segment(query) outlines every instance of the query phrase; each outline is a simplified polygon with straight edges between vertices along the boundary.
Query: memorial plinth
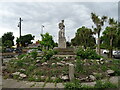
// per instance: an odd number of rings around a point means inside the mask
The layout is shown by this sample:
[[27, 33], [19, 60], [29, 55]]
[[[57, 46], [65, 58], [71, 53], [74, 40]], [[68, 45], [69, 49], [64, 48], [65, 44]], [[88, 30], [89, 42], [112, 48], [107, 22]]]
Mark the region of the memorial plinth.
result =
[[74, 49], [72, 48], [67, 48], [66, 45], [65, 30], [64, 20], [63, 20], [59, 23], [58, 27], [59, 26], [58, 40], [58, 47], [53, 49], [58, 51], [58, 55], [74, 55]]

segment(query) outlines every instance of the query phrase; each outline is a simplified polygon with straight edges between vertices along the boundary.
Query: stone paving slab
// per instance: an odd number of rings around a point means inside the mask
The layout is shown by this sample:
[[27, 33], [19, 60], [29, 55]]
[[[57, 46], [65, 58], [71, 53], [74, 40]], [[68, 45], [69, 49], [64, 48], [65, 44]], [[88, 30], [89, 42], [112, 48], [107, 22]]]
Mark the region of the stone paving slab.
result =
[[62, 83], [57, 83], [57, 88], [64, 88], [64, 87]]
[[6, 88], [61, 88], [65, 87], [61, 84], [63, 83], [58, 83], [55, 87], [55, 83], [46, 83], [46, 84], [43, 82], [33, 82], [23, 81], [19, 81], [11, 79], [5, 79], [7, 80], [3, 80], [3, 86], [1, 87]]
[[56, 88], [55, 85], [55, 83], [46, 83], [46, 84], [44, 88]]

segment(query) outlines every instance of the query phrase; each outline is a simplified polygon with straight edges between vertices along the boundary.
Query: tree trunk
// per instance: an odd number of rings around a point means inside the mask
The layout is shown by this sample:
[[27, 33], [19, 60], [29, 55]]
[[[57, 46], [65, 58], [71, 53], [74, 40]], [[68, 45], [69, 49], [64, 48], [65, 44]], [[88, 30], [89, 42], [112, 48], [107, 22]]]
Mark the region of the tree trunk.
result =
[[98, 54], [101, 55], [100, 44], [100, 38], [98, 38]]
[[111, 37], [110, 42], [110, 48], [109, 53], [109, 57], [112, 58], [112, 55], [113, 49], [112, 49], [113, 37]]

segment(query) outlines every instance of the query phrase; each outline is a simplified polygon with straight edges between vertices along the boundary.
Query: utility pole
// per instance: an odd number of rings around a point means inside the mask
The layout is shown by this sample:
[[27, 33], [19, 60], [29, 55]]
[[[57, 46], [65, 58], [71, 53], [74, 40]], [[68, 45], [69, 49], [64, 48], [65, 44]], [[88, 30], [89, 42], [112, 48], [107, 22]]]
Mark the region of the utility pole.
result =
[[19, 17], [19, 22], [18, 27], [19, 27], [20, 39], [21, 37], [21, 21], [24, 21], [20, 18]]
[[20, 17], [19, 20], [19, 24], [18, 22], [19, 32], [20, 36], [19, 37], [20, 41], [18, 45], [19, 47], [19, 54], [23, 53], [22, 52], [22, 48], [21, 41], [21, 22], [23, 21]]

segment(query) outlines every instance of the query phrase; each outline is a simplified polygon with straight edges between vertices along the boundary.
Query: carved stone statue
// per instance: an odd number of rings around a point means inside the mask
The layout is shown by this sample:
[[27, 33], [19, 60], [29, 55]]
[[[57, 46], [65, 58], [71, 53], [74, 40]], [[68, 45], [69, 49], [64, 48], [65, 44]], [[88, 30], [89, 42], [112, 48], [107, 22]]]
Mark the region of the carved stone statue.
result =
[[66, 44], [65, 33], [65, 29], [64, 20], [61, 20], [61, 21], [58, 26], [59, 26], [59, 30], [60, 28], [59, 33], [59, 34], [58, 47], [61, 48], [66, 48]]
[[59, 33], [59, 37], [65, 37], [65, 28], [64, 21], [63, 19], [61, 23], [59, 23], [59, 29], [60, 29]]

